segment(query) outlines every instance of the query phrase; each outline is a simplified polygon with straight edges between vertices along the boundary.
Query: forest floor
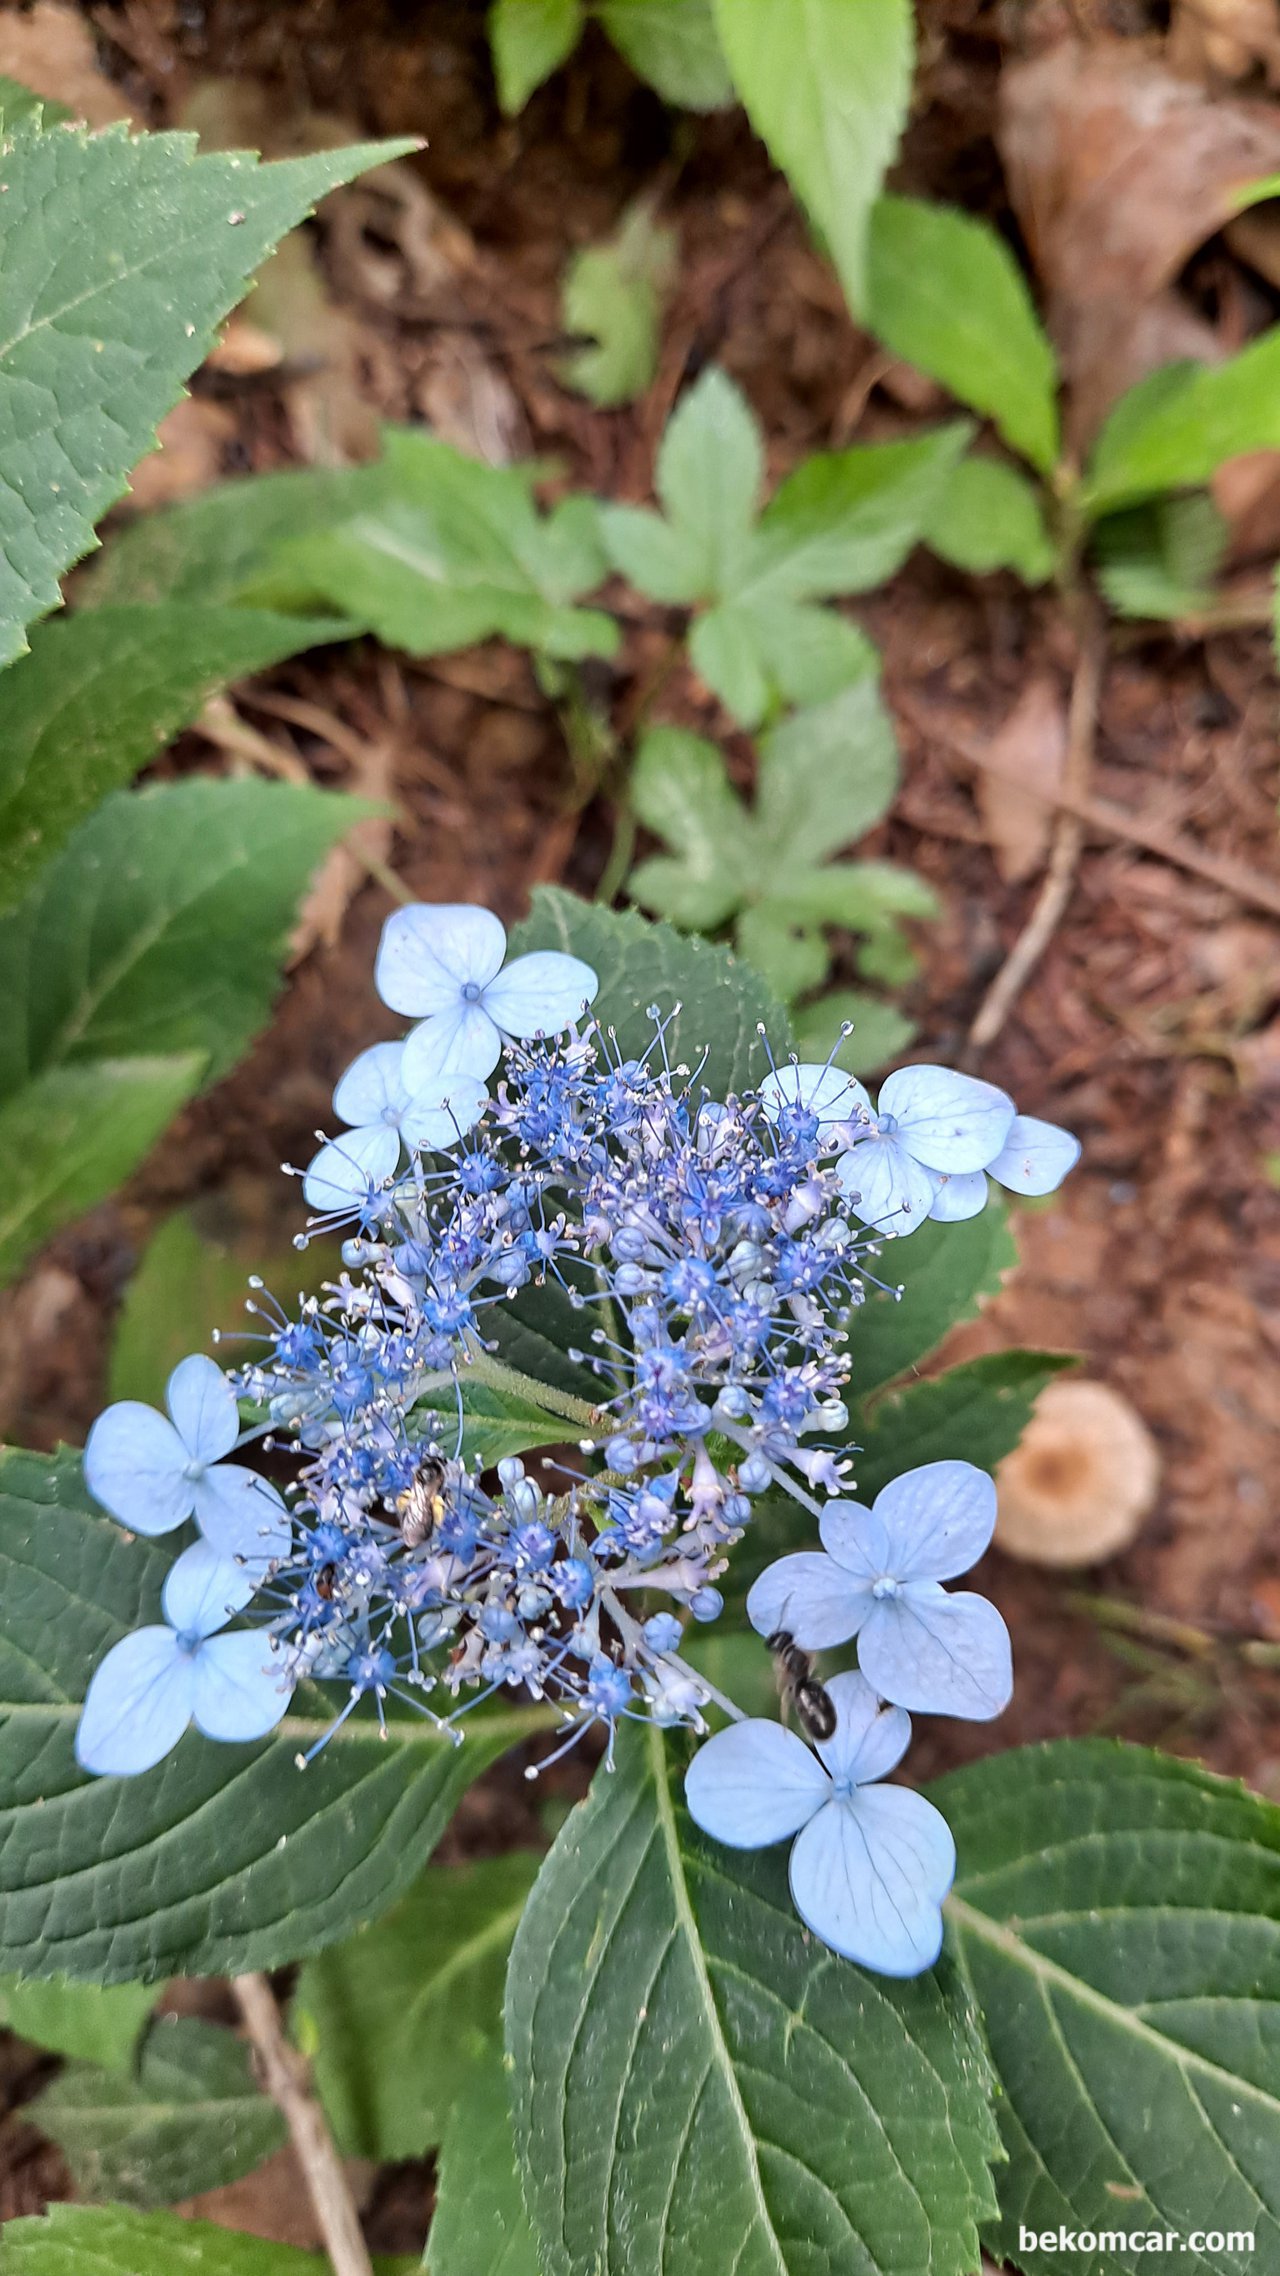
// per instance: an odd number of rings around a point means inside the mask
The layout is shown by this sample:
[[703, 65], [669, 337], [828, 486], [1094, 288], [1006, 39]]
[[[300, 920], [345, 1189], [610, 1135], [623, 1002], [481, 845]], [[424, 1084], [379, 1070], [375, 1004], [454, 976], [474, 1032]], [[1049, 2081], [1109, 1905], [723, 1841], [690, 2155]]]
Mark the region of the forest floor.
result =
[[[425, 136], [393, 196], [344, 192], [321, 222], [313, 292], [342, 346], [339, 371], [207, 368], [137, 490], [149, 505], [223, 476], [303, 459], [379, 416], [423, 418], [471, 449], [554, 460], [570, 485], [629, 500], [647, 497], [655, 442], [680, 385], [711, 360], [741, 382], [766, 428], [771, 479], [809, 451], [909, 433], [944, 412], [941, 395], [886, 362], [849, 319], [833, 276], [740, 113], [675, 121], [595, 34], [514, 124], [498, 117], [479, 9], [443, 0], [214, 0], [205, 9], [137, 0], [78, 12], [81, 40], [107, 94], [148, 126], [215, 117], [279, 151], [333, 133]], [[1080, 1353], [1083, 1371], [1126, 1393], [1157, 1439], [1163, 1474], [1156, 1509], [1128, 1553], [1083, 1578], [1040, 1572], [993, 1553], [980, 1576], [1012, 1627], [1020, 1677], [1014, 1705], [997, 1726], [937, 1725], [913, 1759], [922, 1776], [989, 1747], [1097, 1729], [1191, 1751], [1280, 1798], [1280, 1678], [1240, 1653], [1242, 1641], [1279, 1642], [1280, 1194], [1266, 1164], [1279, 1145], [1280, 975], [1276, 918], [1125, 834], [1088, 830], [1066, 913], [992, 1044], [968, 1064], [1083, 1138], [1084, 1164], [1052, 1202], [1019, 1215], [1020, 1272], [947, 1357], [1022, 1343]], [[593, 893], [613, 844], [612, 805], [573, 776], [561, 722], [521, 656], [500, 646], [417, 664], [362, 644], [310, 654], [237, 692], [237, 716], [322, 781], [390, 795], [397, 814], [385, 858], [415, 897], [486, 902], [511, 922], [538, 881]], [[112, 1322], [141, 1246], [168, 1212], [190, 1203], [282, 1248], [297, 1199], [277, 1165], [308, 1158], [336, 1076], [359, 1047], [396, 1026], [371, 991], [372, 951], [390, 904], [383, 885], [358, 878], [331, 898], [325, 929], [294, 968], [272, 1027], [236, 1073], [189, 1109], [127, 1191], [49, 1245], [8, 1303], [0, 1335], [0, 1431], [26, 1445], [80, 1442], [101, 1401]], [[920, 1054], [952, 1062], [1039, 889], [1001, 878], [971, 760], [1029, 700], [1063, 701], [1070, 651], [1054, 602], [1003, 577], [966, 578], [922, 553], [856, 613], [880, 645], [903, 754], [903, 786], [891, 819], [865, 849], [914, 865], [939, 891], [944, 916], [921, 931], [922, 973], [906, 995]], [[1274, 662], [1265, 629], [1188, 634], [1125, 626], [1112, 637], [1101, 689], [1092, 792], [1172, 840], [1274, 880], [1278, 745]], [[629, 197], [648, 187], [679, 234], [680, 264], [655, 385], [627, 410], [597, 412], [557, 383], [560, 279], [571, 250], [608, 233]], [[1007, 10], [956, 0], [926, 8], [922, 89], [896, 181], [913, 192], [960, 201], [1010, 226], [993, 137]], [[624, 733], [672, 638], [657, 608], [628, 616], [625, 650], [592, 689]], [[500, 1771], [472, 1792], [449, 1836], [450, 1855], [537, 1835], [524, 1787]], [[288, 2241], [311, 2242], [284, 2158], [201, 2209]], [[0, 2124], [0, 2213], [27, 2211], [66, 2189], [56, 2156], [14, 2117]], [[401, 2251], [421, 2241], [429, 2180], [415, 2168], [368, 2176], [374, 2242]], [[751, 750], [682, 667], [665, 682], [657, 714], [716, 734], [747, 783]], [[0, 2069], [0, 2101], [28, 2093], [35, 2057], [12, 2041]], [[160, 770], [238, 763], [192, 733]], [[1104, 28], [1139, 35], [1145, 12], [1130, 6]]]

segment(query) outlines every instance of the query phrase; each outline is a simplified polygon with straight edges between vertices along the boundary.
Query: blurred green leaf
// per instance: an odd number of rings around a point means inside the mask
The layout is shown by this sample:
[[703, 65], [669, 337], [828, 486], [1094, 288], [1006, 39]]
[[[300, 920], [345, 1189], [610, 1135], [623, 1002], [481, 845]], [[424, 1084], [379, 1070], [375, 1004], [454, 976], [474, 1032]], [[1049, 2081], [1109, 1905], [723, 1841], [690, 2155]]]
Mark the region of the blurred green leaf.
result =
[[690, 629], [690, 657], [708, 685], [744, 725], [755, 726], [780, 699], [819, 702], [875, 672], [875, 652], [856, 627], [813, 602], [879, 584], [899, 566], [920, 535], [971, 432], [963, 421], [909, 443], [861, 446], [804, 460], [755, 518], [763, 466], [762, 434], [746, 399], [727, 376], [713, 367], [685, 394], [665, 429], [654, 480], [666, 516], [631, 506], [602, 506], [598, 520], [613, 565], [639, 589], [668, 604], [708, 604]]
[[598, 0], [599, 17], [607, 33], [637, 73], [672, 105], [698, 112], [716, 109], [733, 102], [734, 91], [716, 30], [711, 0]]
[[526, 2211], [517, 2165], [512, 2126], [510, 2080], [498, 2045], [490, 2048], [467, 2070], [444, 2140], [438, 2167], [435, 2204], [428, 2243], [430, 2276], [540, 2276], [540, 2265]]
[[932, 510], [923, 533], [926, 544], [945, 561], [971, 574], [986, 574], [999, 569], [1012, 569], [1027, 585], [1043, 584], [1052, 574], [1056, 558], [1037, 491], [1016, 469], [990, 457], [970, 455], [959, 462]]
[[86, 1211], [121, 1183], [139, 1163], [207, 1073], [207, 1055], [198, 1051], [146, 1057], [104, 1057], [87, 1063], [46, 1068], [25, 1081], [0, 1103], [0, 1158], [7, 1166], [0, 1210], [0, 1284], [12, 1278], [31, 1251], [62, 1224]]
[[[42, 2216], [17, 2219], [6, 2224], [0, 2255], [3, 2276], [331, 2276], [330, 2263], [320, 2255], [250, 2237], [209, 2222], [189, 2220], [169, 2213], [142, 2214], [119, 2207], [89, 2207], [53, 2202]], [[410, 2276], [411, 2263], [374, 2256], [375, 2276]]]
[[1229, 526], [1206, 491], [1152, 500], [1104, 517], [1094, 528], [1094, 548], [1100, 585], [1112, 607], [1123, 617], [1173, 619], [1196, 614], [1214, 605], [1214, 590], [1229, 538]]
[[493, 0], [488, 17], [488, 29], [500, 104], [506, 116], [518, 115], [533, 92], [568, 58], [580, 38], [585, 20], [584, 0]]
[[870, 1502], [898, 1472], [939, 1459], [965, 1460], [991, 1472], [1020, 1441], [1039, 1393], [1054, 1376], [1075, 1363], [1071, 1356], [1015, 1349], [987, 1355], [951, 1369], [936, 1378], [911, 1385], [878, 1401], [867, 1419], [857, 1419], [854, 1426], [856, 1487], [859, 1500]]
[[995, 229], [948, 205], [888, 195], [877, 200], [870, 219], [867, 321], [896, 355], [942, 383], [956, 398], [991, 417], [1008, 443], [1045, 474], [1056, 464], [1059, 446], [1056, 361], [1015, 258]]
[[914, 16], [908, 0], [803, 0], [715, 0], [715, 20], [734, 84], [755, 129], [805, 205], [828, 245], [853, 314], [865, 314], [868, 282], [868, 224], [885, 169], [892, 157], [907, 113], [914, 59]]
[[833, 1051], [841, 1025], [851, 1023], [853, 1032], [834, 1048], [834, 1063], [846, 1071], [862, 1077], [878, 1071], [905, 1050], [915, 1032], [914, 1024], [891, 1004], [857, 989], [839, 989], [800, 1007], [793, 1013], [796, 1049], [801, 1061], [824, 1062]]
[[650, 200], [639, 200], [630, 208], [612, 239], [576, 252], [567, 270], [562, 297], [562, 321], [567, 332], [588, 335], [596, 344], [577, 348], [561, 362], [561, 378], [601, 408], [628, 403], [648, 387], [656, 369], [662, 301], [675, 272], [676, 232], [655, 226]]
[[472, 1865], [428, 1867], [405, 1898], [384, 1918], [304, 1965], [295, 1996], [295, 2013], [303, 2043], [312, 2049], [316, 2086], [343, 2154], [386, 2160], [420, 2157], [443, 2138], [469, 2065], [488, 2046], [500, 2045], [503, 1983], [507, 1952], [539, 1863], [536, 1853], [517, 1850]]
[[0, 126], [7, 130], [15, 126], [21, 120], [34, 115], [37, 123], [47, 127], [60, 124], [74, 115], [66, 105], [36, 93], [11, 77], [0, 75]]
[[240, 1364], [244, 1358], [243, 1334], [255, 1324], [246, 1320], [249, 1275], [257, 1275], [286, 1306], [293, 1298], [314, 1293], [339, 1269], [335, 1244], [314, 1238], [301, 1253], [288, 1240], [264, 1246], [260, 1233], [243, 1229], [212, 1230], [213, 1209], [206, 1202], [195, 1211], [178, 1211], [163, 1221], [148, 1242], [128, 1283], [113, 1335], [108, 1368], [108, 1395], [111, 1400], [134, 1399], [161, 1407], [169, 1374], [183, 1356], [209, 1347], [215, 1330], [228, 1338], [212, 1355], [228, 1366]]
[[[77, 587], [77, 614], [101, 607], [188, 602], [204, 607], [237, 605], [283, 541], [332, 527], [377, 503], [393, 489], [383, 461], [348, 468], [295, 469], [229, 480], [181, 503], [138, 518], [107, 538], [102, 553], [83, 570]], [[359, 613], [350, 618], [351, 594], [342, 604], [352, 632], [364, 629]]]
[[282, 542], [246, 593], [260, 604], [290, 610], [320, 602], [341, 609], [358, 594], [361, 619], [387, 643], [424, 656], [474, 644], [498, 633], [554, 658], [613, 653], [619, 634], [613, 618], [570, 605], [604, 578], [607, 569], [590, 500], [574, 497], [548, 515], [539, 513], [531, 493], [535, 468], [493, 467], [417, 430], [389, 430], [370, 502], [343, 522]]
[[303, 630], [297, 620], [260, 611], [164, 602], [155, 606], [112, 607], [56, 618], [33, 631], [29, 652], [0, 675], [0, 910], [12, 903], [35, 873], [104, 796], [124, 783], [196, 716], [207, 698], [219, 688], [344, 629], [320, 622]]
[[33, 2122], [60, 2145], [80, 2193], [144, 2209], [171, 2203], [239, 2179], [285, 2143], [284, 2118], [254, 2083], [248, 2047], [228, 2030], [200, 2020], [165, 2016], [150, 2027], [136, 2075], [72, 2063], [29, 2107]]
[[0, 2023], [36, 2046], [110, 2070], [126, 2070], [132, 2067], [139, 2037], [157, 1998], [156, 1985], [122, 1984], [108, 1987], [56, 1977], [44, 1980], [0, 1978]]
[[1163, 492], [1201, 488], [1224, 461], [1255, 450], [1280, 448], [1280, 326], [1275, 326], [1224, 363], [1210, 367], [1186, 363], [1167, 365], [1129, 391], [1114, 408], [1096, 444], [1081, 491], [1081, 507], [1091, 517]]

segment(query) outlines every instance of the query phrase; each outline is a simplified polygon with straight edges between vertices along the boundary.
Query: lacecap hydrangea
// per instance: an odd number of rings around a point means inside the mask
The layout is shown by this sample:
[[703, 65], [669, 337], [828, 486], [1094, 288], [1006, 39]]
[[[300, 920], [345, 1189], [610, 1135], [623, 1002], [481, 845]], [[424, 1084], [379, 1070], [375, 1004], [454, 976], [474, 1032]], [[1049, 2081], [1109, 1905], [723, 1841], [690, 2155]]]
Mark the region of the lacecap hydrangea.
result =
[[[1013, 1672], [1005, 1623], [982, 1596], [948, 1588], [986, 1549], [995, 1517], [992, 1482], [966, 1462], [932, 1462], [892, 1482], [868, 1509], [855, 1499], [843, 1392], [856, 1375], [857, 1312], [887, 1241], [982, 1208], [988, 1176], [1027, 1194], [1052, 1191], [1079, 1154], [1069, 1134], [1022, 1116], [995, 1086], [934, 1066], [906, 1067], [871, 1095], [830, 1063], [775, 1065], [755, 1090], [719, 1099], [667, 1050], [673, 1006], [650, 1006], [651, 1042], [632, 1058], [591, 1015], [597, 975], [580, 959], [548, 950], [506, 961], [504, 928], [484, 909], [410, 906], [388, 920], [375, 975], [384, 1002], [417, 1022], [402, 1042], [372, 1044], [345, 1073], [333, 1097], [338, 1130], [301, 1174], [313, 1223], [344, 1231], [341, 1275], [291, 1316], [256, 1294], [258, 1353], [229, 1373], [199, 1354], [173, 1371], [166, 1416], [130, 1400], [108, 1408], [89, 1434], [84, 1471], [94, 1497], [130, 1530], [156, 1536], [195, 1523], [164, 1588], [163, 1619], [117, 1642], [93, 1675], [77, 1737], [81, 1766], [100, 1776], [146, 1772], [195, 1724], [206, 1738], [243, 1743], [277, 1727], [301, 1681], [335, 1686], [334, 1728], [354, 1712], [419, 1711], [460, 1743], [474, 1706], [501, 1691], [548, 1703], [560, 1725], [551, 1758], [599, 1728], [608, 1760], [623, 1719], [686, 1727], [702, 1739], [686, 1781], [691, 1815], [715, 1839], [746, 1848], [792, 1839], [790, 1886], [802, 1919], [837, 1952], [894, 1976], [915, 1974], [936, 1959], [955, 1856], [944, 1820], [919, 1794], [884, 1781], [906, 1751], [912, 1712], [990, 1718], [1008, 1702]], [[787, 1496], [813, 1520], [815, 1546], [769, 1565], [747, 1598], [749, 1620], [783, 1659], [856, 1641], [859, 1670], [808, 1682], [803, 1732], [743, 1714], [681, 1653], [686, 1626], [716, 1620], [732, 1555], [763, 1494]], [[485, 1401], [507, 1415], [521, 1399], [562, 1422], [567, 1449], [534, 1478], [514, 1455], [489, 1467], [468, 1453], [468, 1431]], [[553, 1301], [574, 1332], [564, 1356], [587, 1397], [519, 1375], [504, 1359], [504, 1321], [522, 1301]], [[283, 1492], [238, 1457], [253, 1444], [292, 1470]]]

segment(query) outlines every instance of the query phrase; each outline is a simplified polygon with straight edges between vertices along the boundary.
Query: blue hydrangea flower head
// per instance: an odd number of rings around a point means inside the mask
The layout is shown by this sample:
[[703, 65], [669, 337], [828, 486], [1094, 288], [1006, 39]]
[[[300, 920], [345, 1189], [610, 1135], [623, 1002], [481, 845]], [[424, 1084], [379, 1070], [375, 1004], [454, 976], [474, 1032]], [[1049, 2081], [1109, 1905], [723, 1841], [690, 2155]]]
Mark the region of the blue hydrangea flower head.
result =
[[785, 1556], [762, 1572], [748, 1595], [748, 1617], [763, 1636], [785, 1628], [804, 1650], [825, 1650], [857, 1636], [859, 1665], [880, 1696], [909, 1709], [984, 1721], [1001, 1713], [1012, 1695], [1012, 1660], [1009, 1633], [997, 1609], [975, 1592], [947, 1592], [940, 1583], [966, 1572], [989, 1545], [997, 1515], [994, 1483], [986, 1473], [964, 1461], [941, 1461], [920, 1466], [887, 1484], [870, 1509], [844, 1499], [828, 1502], [820, 1522], [823, 1551]]
[[598, 990], [598, 976], [580, 959], [556, 951], [536, 951], [505, 965], [506, 933], [497, 916], [474, 906], [417, 904], [395, 911], [385, 924], [374, 975], [380, 997], [393, 1009], [422, 1022], [406, 1040], [402, 1080], [414, 1091], [443, 1074], [466, 1073], [482, 1079], [496, 1068], [504, 1040], [556, 1035], [578, 1019]]
[[942, 1177], [929, 1215], [943, 1222], [956, 1222], [979, 1214], [987, 1201], [989, 1177], [1010, 1190], [1028, 1196], [1041, 1196], [1056, 1191], [1080, 1157], [1081, 1143], [1067, 1130], [1031, 1117], [1016, 1115], [1000, 1152], [983, 1170]]
[[840, 1955], [892, 1977], [911, 1977], [930, 1967], [939, 1956], [943, 1930], [940, 1906], [954, 1879], [956, 1849], [945, 1819], [924, 1797], [908, 1789], [877, 1784], [898, 1764], [911, 1738], [911, 1718], [898, 1707], [883, 1705], [861, 1673], [839, 1674], [826, 1686], [837, 1715], [835, 1734], [812, 1751], [796, 1734], [769, 1720], [743, 1720], [716, 1734], [699, 1749], [685, 1777], [686, 1802], [695, 1822], [712, 1837], [735, 1848], [765, 1847], [795, 1836], [788, 1875], [795, 1908], [813, 1933]]
[[264, 1737], [283, 1717], [292, 1688], [273, 1659], [268, 1641], [261, 1629], [218, 1633], [252, 1598], [257, 1582], [240, 1564], [221, 1558], [203, 1540], [184, 1552], [170, 1569], [163, 1591], [164, 1622], [129, 1633], [109, 1651], [92, 1677], [77, 1732], [76, 1753], [82, 1768], [96, 1775], [131, 1775], [153, 1767], [177, 1744], [192, 1720], [211, 1739], [243, 1742]]
[[126, 1399], [107, 1408], [91, 1428], [84, 1453], [84, 1475], [91, 1494], [117, 1519], [136, 1533], [156, 1537], [172, 1530], [192, 1516], [218, 1555], [263, 1560], [284, 1554], [292, 1537], [284, 1507], [274, 1489], [249, 1468], [222, 1460], [234, 1448], [239, 1434], [238, 1402], [225, 1374], [211, 1358], [197, 1353], [181, 1361], [171, 1374], [166, 1388], [167, 1418], [145, 1403]]
[[351, 1127], [344, 1136], [325, 1145], [309, 1165], [304, 1182], [304, 1197], [311, 1208], [325, 1212], [346, 1210], [371, 1188], [384, 1186], [398, 1168], [402, 1144], [418, 1151], [443, 1151], [457, 1144], [478, 1120], [489, 1095], [482, 1080], [460, 1073], [436, 1076], [413, 1091], [404, 1082], [404, 1043], [377, 1043], [360, 1054], [340, 1079], [332, 1098], [336, 1116]]

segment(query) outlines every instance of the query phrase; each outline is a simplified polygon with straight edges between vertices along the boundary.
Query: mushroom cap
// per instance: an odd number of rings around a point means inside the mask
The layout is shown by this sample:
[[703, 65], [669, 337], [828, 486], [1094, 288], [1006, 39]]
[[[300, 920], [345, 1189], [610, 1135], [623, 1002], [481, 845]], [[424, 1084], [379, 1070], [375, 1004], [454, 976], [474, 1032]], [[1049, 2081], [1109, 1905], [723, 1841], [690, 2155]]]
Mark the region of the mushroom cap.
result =
[[1128, 1400], [1105, 1383], [1057, 1377], [1042, 1391], [1021, 1442], [996, 1469], [998, 1510], [995, 1539], [998, 1546], [1022, 1561], [1063, 1568], [1090, 1566], [1113, 1556], [1129, 1545], [1155, 1502], [1160, 1472], [1159, 1454], [1150, 1432]]

